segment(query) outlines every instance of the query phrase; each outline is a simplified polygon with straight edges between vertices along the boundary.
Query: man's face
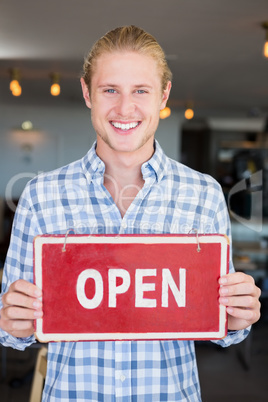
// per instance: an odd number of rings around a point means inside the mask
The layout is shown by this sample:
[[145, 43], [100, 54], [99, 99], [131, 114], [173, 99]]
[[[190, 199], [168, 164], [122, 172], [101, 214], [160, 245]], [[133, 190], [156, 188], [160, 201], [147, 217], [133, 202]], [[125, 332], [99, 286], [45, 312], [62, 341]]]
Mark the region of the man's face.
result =
[[151, 153], [152, 155], [154, 135], [159, 122], [159, 111], [164, 108], [170, 91], [170, 82], [163, 94], [161, 87], [161, 78], [157, 63], [152, 57], [140, 54], [136, 52], [120, 52], [106, 53], [102, 55], [96, 60], [91, 85], [91, 93], [89, 94], [86, 86], [82, 79], [82, 85], [84, 97], [87, 105], [91, 110], [92, 123], [97, 134], [97, 150], [101, 157], [101, 149], [108, 149], [118, 152], [133, 152], [142, 149]]

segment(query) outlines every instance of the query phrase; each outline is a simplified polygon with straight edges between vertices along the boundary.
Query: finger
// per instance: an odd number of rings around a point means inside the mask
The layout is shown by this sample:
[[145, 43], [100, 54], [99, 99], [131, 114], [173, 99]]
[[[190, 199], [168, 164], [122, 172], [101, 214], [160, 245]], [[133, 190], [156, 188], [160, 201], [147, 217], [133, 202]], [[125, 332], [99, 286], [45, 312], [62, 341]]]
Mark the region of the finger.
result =
[[26, 337], [31, 336], [34, 332], [34, 319], [41, 317], [43, 315], [42, 311], [37, 312], [37, 311], [29, 309], [11, 306], [1, 309], [0, 314], [0, 327], [5, 331], [16, 337]]
[[224, 297], [220, 297], [219, 300], [220, 304], [231, 307], [238, 307], [246, 309], [259, 309], [260, 305], [260, 303], [256, 298], [249, 295], [245, 295], [247, 296]]
[[42, 317], [43, 313], [42, 311], [37, 311], [32, 309], [24, 308], [13, 306], [8, 306], [10, 307], [3, 308], [1, 311], [1, 318], [4, 320], [34, 320], [34, 319]]
[[30, 282], [26, 281], [22, 279], [19, 279], [11, 284], [9, 290], [9, 291], [14, 292], [19, 292], [27, 295], [31, 297], [38, 298], [42, 296], [42, 293], [40, 289], [34, 284]]
[[10, 324], [11, 329], [13, 332], [16, 331], [34, 330], [34, 321], [32, 320], [13, 320], [15, 321], [11, 321]]
[[31, 309], [40, 310], [42, 307], [42, 303], [39, 299], [28, 296], [23, 293], [15, 292], [10, 291], [5, 294], [4, 294], [2, 298], [3, 304], [4, 307], [13, 306], [18, 306], [27, 308]]
[[260, 314], [259, 310], [243, 309], [236, 307], [227, 307], [227, 309], [226, 310], [229, 315], [237, 319], [243, 320], [248, 322], [248, 324], [252, 324], [259, 320], [260, 316]]
[[[16, 337], [24, 337], [31, 336], [34, 332], [34, 321], [32, 320], [5, 320], [2, 314], [1, 315], [0, 321], [1, 325], [1, 328], [5, 331]], [[3, 311], [2, 309], [1, 314]]]
[[259, 297], [259, 290], [255, 285], [253, 282], [241, 282], [243, 283], [233, 284], [235, 285], [222, 286], [219, 290], [220, 295], [223, 296], [245, 295], [251, 295], [255, 297]]
[[231, 273], [223, 276], [219, 278], [219, 284], [224, 286], [229, 285], [237, 284], [242, 283], [255, 283], [253, 277], [250, 275], [245, 274], [241, 272], [234, 272], [236, 273]]

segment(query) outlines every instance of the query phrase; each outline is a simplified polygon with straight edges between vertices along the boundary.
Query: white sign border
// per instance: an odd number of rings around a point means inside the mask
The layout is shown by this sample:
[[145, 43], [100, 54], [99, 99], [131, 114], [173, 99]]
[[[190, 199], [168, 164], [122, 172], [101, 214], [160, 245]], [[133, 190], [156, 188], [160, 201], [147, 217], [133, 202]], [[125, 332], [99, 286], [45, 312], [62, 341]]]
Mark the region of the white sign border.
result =
[[[45, 244], [61, 244], [67, 248], [69, 244], [88, 244], [92, 243], [99, 244], [127, 244], [131, 243], [150, 244], [159, 244], [163, 243], [176, 244], [199, 244], [201, 249], [203, 243], [217, 243], [221, 245], [221, 259], [220, 276], [226, 275], [228, 264], [227, 258], [228, 252], [229, 240], [227, 236], [219, 234], [207, 235], [199, 234], [198, 236], [194, 235], [181, 235], [121, 235], [109, 236], [101, 235], [69, 235], [68, 238], [64, 235], [40, 235], [35, 237], [34, 242], [35, 284], [42, 290], [42, 246]], [[41, 342], [60, 341], [95, 341], [150, 340], [191, 340], [209, 340], [222, 339], [226, 334], [226, 324], [227, 320], [226, 307], [220, 304], [219, 309], [219, 331], [197, 332], [163, 332], [133, 333], [43, 333], [43, 318], [36, 319], [35, 337]]]

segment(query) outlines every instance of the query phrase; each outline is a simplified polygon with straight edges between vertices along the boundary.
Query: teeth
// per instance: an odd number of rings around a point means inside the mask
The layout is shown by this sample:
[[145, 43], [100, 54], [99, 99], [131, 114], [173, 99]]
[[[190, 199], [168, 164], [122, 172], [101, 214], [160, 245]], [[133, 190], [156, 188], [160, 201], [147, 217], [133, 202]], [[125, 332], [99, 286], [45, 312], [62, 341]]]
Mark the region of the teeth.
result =
[[132, 129], [136, 127], [137, 127], [138, 123], [139, 122], [135, 122], [124, 124], [122, 124], [118, 122], [112, 122], [112, 125], [116, 128], [127, 131], [127, 130]]

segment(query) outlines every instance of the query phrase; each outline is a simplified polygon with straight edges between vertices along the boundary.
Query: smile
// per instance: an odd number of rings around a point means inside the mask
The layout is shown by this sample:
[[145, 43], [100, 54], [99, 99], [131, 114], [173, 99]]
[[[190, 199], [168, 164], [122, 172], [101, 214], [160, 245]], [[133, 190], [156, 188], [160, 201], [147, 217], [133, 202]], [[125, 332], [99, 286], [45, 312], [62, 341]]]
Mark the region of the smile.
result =
[[128, 131], [129, 130], [137, 127], [140, 123], [138, 122], [133, 122], [124, 124], [124, 123], [115, 122], [111, 122], [112, 125], [116, 128], [124, 131]]

